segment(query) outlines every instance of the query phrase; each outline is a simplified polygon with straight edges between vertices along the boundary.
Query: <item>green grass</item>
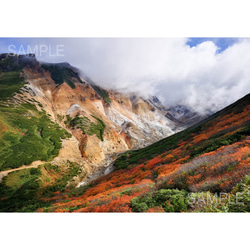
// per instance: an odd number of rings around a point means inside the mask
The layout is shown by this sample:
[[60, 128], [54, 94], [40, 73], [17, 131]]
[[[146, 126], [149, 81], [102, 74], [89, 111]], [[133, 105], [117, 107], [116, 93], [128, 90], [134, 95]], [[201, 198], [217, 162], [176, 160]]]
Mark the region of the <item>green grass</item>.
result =
[[16, 130], [16, 132], [10, 131], [9, 130], [5, 131], [0, 134], [0, 171], [19, 167], [23, 165], [28, 165], [37, 160], [47, 161], [51, 160], [56, 156], [57, 156], [61, 147], [61, 139], [69, 138], [71, 135], [57, 124], [51, 121], [44, 111], [40, 112], [36, 109], [35, 105], [29, 103], [25, 103], [17, 107], [11, 106], [0, 106], [0, 117], [8, 126]]
[[71, 136], [67, 131], [63, 129], [57, 124], [51, 121], [44, 111], [41, 112], [36, 109], [36, 105], [30, 104], [36, 100], [30, 98], [28, 102], [24, 102], [20, 105], [8, 104], [10, 103], [5, 102], [23, 87], [25, 83], [23, 78], [20, 76], [22, 67], [17, 57], [8, 57], [0, 60], [0, 69], [2, 73], [0, 75], [0, 171], [8, 169], [20, 167], [24, 164], [27, 165], [31, 164], [33, 161], [38, 160], [48, 161], [57, 156], [61, 147], [61, 139], [67, 138]]
[[[8, 174], [8, 176], [4, 177], [0, 185], [0, 212], [31, 212], [35, 211], [39, 208], [43, 208], [47, 211], [51, 203], [43, 201], [41, 198], [51, 197], [57, 191], [64, 191], [69, 181], [72, 181], [74, 176], [76, 176], [81, 173], [81, 169], [76, 163], [68, 162], [65, 166], [61, 166], [61, 167], [49, 164], [45, 164], [36, 168], [25, 169], [12, 172]], [[42, 176], [42, 172], [45, 172], [49, 175], [57, 176], [55, 180], [50, 184], [43, 187]]]
[[0, 202], [0, 212], [14, 212], [21, 211], [19, 212], [35, 211], [39, 207], [47, 206], [49, 202], [44, 202], [36, 200], [36, 195], [39, 189], [41, 183], [39, 180], [41, 173], [40, 169], [32, 168], [31, 169], [27, 169], [16, 171], [11, 173], [7, 176], [3, 178], [2, 182], [0, 184], [0, 199], [3, 198]]
[[10, 72], [3, 73], [3, 75], [2, 77], [0, 73], [0, 100], [5, 100], [10, 97], [22, 87], [23, 87], [25, 83], [23, 78], [20, 77], [20, 75], [21, 71], [15, 71], [17, 72], [12, 71]]

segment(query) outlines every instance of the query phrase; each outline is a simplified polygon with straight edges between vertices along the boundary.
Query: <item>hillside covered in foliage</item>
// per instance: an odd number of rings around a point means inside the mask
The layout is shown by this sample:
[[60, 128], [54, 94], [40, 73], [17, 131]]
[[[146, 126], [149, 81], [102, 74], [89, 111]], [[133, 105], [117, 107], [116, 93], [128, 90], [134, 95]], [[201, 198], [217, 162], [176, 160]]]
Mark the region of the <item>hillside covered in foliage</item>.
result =
[[[188, 200], [188, 193], [196, 196], [208, 192], [214, 195], [223, 193], [229, 196], [235, 195], [238, 188], [237, 184], [245, 181], [245, 176], [249, 174], [250, 170], [250, 95], [245, 96], [245, 97], [209, 118], [194, 126], [145, 148], [140, 150], [131, 151], [121, 155], [114, 163], [116, 170], [112, 173], [102, 177], [91, 184], [82, 195], [77, 198], [75, 197], [69, 203], [79, 202], [77, 211], [174, 211], [190, 211], [194, 210]], [[55, 211], [59, 210], [60, 204], [54, 204]]]
[[[39, 198], [39, 188], [36, 196], [40, 202], [46, 202], [46, 206], [41, 206], [38, 211], [59, 212], [186, 212], [250, 212], [248, 189], [250, 185], [250, 165], [250, 94], [243, 98], [207, 119], [194, 126], [140, 150], [130, 151], [123, 154], [114, 162], [115, 170], [111, 173], [103, 176], [87, 185], [76, 188], [61, 189], [47, 197]], [[5, 191], [8, 185], [8, 176], [2, 185]], [[5, 199], [3, 194], [1, 199]]]
[[[250, 164], [250, 94], [195, 125], [146, 147], [136, 150], [131, 150], [133, 141], [129, 136], [129, 131], [116, 130], [111, 120], [120, 122], [118, 112], [113, 109], [115, 105], [123, 113], [125, 109], [122, 103], [126, 100], [127, 105], [131, 102], [126, 99], [117, 102], [114, 93], [111, 95], [101, 88], [83, 83], [76, 72], [65, 65], [40, 65], [32, 56], [28, 59], [22, 56], [8, 57], [4, 55], [0, 59], [0, 212], [115, 212], [249, 212]], [[108, 173], [104, 171], [100, 177], [91, 181], [87, 179], [96, 171], [92, 160], [99, 160], [105, 158], [101, 150], [105, 148], [112, 171]], [[69, 138], [74, 139], [65, 144], [64, 153], [59, 157], [64, 142]], [[131, 131], [139, 129], [130, 122], [126, 125]], [[141, 101], [145, 110], [149, 112], [148, 105]], [[40, 165], [28, 166], [37, 160]], [[57, 162], [53, 161], [56, 157], [60, 158]], [[86, 180], [80, 186], [81, 180]]]

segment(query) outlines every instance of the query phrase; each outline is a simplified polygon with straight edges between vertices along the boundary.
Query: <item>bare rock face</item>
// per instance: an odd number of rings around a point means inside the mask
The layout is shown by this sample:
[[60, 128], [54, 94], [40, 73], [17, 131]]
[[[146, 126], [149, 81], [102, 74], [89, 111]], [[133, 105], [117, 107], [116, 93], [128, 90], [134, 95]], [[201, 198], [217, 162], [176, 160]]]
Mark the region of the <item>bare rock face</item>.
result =
[[77, 70], [65, 64], [61, 64], [57, 70], [57, 64], [44, 66], [38, 63], [34, 63], [24, 68], [24, 76], [27, 83], [23, 89], [22, 98], [28, 99], [32, 98], [38, 109], [44, 109], [53, 121], [56, 122], [69, 131], [74, 136], [70, 140], [63, 142], [63, 146], [58, 157], [54, 160], [58, 162], [68, 159], [84, 164], [90, 173], [100, 166], [106, 165], [114, 155], [128, 150], [141, 148], [153, 143], [185, 128], [185, 125], [177, 120], [167, 109], [160, 104], [159, 100], [155, 97], [151, 100], [147, 100], [134, 93], [120, 93], [116, 91], [106, 90], [94, 85], [79, 77]]

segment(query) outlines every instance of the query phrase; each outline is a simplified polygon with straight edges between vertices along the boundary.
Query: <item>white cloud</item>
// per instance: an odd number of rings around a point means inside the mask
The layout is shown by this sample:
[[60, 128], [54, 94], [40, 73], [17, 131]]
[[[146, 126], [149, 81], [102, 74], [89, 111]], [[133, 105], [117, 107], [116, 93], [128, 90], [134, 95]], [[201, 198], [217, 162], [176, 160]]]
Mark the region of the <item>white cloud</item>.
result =
[[[206, 41], [196, 46], [190, 48], [186, 43], [187, 38], [144, 38], [102, 38], [62, 39], [57, 38], [37, 40], [29, 38], [28, 43], [32, 45], [46, 43], [55, 46], [58, 44], [64, 44], [65, 56], [60, 58], [53, 58], [47, 55], [37, 56], [40, 60], [53, 62], [66, 61], [79, 68], [97, 83], [108, 88], [113, 88], [124, 89], [138, 92], [145, 95], [157, 95], [165, 105], [169, 105], [177, 103], [183, 103], [189, 105], [198, 111], [203, 112], [209, 109], [213, 111], [220, 109], [247, 94], [250, 90], [250, 39], [242, 39], [222, 52], [218, 52], [218, 48], [213, 41]], [[27, 39], [21, 41], [27, 43]]]

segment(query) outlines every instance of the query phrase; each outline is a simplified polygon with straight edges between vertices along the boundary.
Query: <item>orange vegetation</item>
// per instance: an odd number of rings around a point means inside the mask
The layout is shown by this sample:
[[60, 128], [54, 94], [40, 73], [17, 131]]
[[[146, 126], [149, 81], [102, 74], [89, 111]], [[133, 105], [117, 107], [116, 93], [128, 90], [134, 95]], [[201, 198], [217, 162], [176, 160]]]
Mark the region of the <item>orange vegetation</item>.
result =
[[[77, 212], [131, 212], [130, 200], [135, 197], [140, 196], [148, 192], [161, 188], [172, 188], [185, 189], [189, 191], [208, 191], [215, 192], [220, 191], [227, 192], [231, 190], [245, 175], [250, 173], [250, 138], [248, 137], [231, 145], [223, 146], [214, 151], [208, 153], [204, 153], [192, 159], [190, 155], [194, 146], [206, 141], [214, 135], [223, 131], [224, 136], [232, 134], [241, 129], [242, 125], [249, 122], [250, 112], [250, 105], [248, 105], [243, 112], [235, 114], [228, 114], [210, 121], [204, 126], [201, 131], [195, 132], [185, 141], [181, 140], [174, 149], [165, 152], [141, 164], [136, 165], [132, 164], [126, 169], [121, 169], [107, 175], [103, 176], [91, 183], [91, 186], [81, 195], [77, 197], [68, 197], [67, 192], [60, 195], [68, 202], [56, 202], [56, 199], [51, 209], [57, 212], [66, 212], [70, 210]], [[148, 212], [163, 212], [163, 209], [159, 207], [148, 209]]]

